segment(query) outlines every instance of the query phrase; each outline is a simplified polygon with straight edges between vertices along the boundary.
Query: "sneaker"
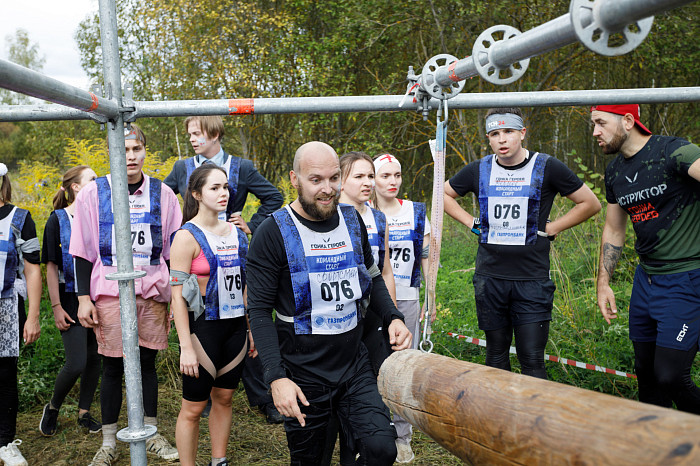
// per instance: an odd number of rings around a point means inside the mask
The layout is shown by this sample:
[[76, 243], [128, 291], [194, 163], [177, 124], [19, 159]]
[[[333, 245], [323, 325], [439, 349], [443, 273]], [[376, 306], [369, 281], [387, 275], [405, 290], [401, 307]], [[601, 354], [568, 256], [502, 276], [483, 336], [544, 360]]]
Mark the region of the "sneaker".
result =
[[406, 443], [396, 440], [397, 456], [395, 461], [398, 463], [410, 463], [415, 457], [415, 456], [411, 448], [410, 443]]
[[96, 420], [88, 411], [78, 418], [77, 423], [81, 426], [87, 429], [89, 433], [99, 433], [102, 429], [101, 423]]
[[273, 403], [269, 403], [261, 407], [261, 411], [265, 414], [267, 423], [272, 424], [280, 424], [284, 422], [284, 418], [279, 412], [276, 408]]
[[[223, 460], [225, 461], [218, 463], [218, 465], [216, 466], [229, 466], [229, 464], [227, 460]], [[212, 462], [210, 460], [210, 464], [209, 462], [208, 466], [212, 466]]]
[[46, 404], [43, 410], [43, 412], [39, 427], [39, 430], [42, 435], [48, 437], [52, 436], [56, 433], [57, 427], [57, 420], [59, 412], [58, 410], [50, 408], [50, 404]]
[[103, 445], [97, 452], [88, 466], [110, 466], [119, 458], [118, 451], [114, 448], [107, 446]]
[[157, 433], [146, 441], [146, 451], [157, 455], [164, 460], [173, 461], [179, 459], [179, 455], [177, 449], [170, 444], [161, 434]]
[[12, 442], [8, 443], [6, 446], [0, 447], [0, 462], [7, 466], [29, 466], [26, 460], [20, 452], [18, 447], [23, 442], [19, 439], [17, 439]]

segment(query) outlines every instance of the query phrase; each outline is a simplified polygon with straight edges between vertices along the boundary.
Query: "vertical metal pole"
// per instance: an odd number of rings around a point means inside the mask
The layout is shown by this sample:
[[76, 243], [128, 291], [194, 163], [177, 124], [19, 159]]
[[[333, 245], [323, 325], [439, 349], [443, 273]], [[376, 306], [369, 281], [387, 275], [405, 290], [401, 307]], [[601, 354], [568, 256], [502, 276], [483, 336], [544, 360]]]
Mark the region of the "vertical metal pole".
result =
[[[117, 263], [117, 274], [112, 274], [107, 278], [118, 280], [119, 290], [124, 369], [127, 395], [128, 428], [119, 433], [120, 440], [130, 441], [131, 465], [147, 465], [145, 439], [154, 434], [155, 428], [150, 433], [144, 428], [142, 385], [136, 314], [136, 303], [134, 277], [146, 275], [142, 272], [138, 274], [134, 273], [130, 231], [130, 217], [123, 119], [121, 113], [107, 124], [114, 219]], [[122, 96], [115, 2], [111, 0], [99, 0], [99, 8], [105, 87], [108, 98], [116, 102], [119, 108], [122, 109]]]

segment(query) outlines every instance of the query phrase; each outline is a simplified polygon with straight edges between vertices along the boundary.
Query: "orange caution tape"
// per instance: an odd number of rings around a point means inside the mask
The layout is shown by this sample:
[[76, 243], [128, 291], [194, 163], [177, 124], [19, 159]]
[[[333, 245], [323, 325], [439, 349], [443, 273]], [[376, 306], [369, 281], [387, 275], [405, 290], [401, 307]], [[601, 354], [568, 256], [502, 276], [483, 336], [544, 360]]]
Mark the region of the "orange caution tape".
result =
[[229, 99], [228, 103], [230, 115], [237, 114], [254, 114], [254, 99]]

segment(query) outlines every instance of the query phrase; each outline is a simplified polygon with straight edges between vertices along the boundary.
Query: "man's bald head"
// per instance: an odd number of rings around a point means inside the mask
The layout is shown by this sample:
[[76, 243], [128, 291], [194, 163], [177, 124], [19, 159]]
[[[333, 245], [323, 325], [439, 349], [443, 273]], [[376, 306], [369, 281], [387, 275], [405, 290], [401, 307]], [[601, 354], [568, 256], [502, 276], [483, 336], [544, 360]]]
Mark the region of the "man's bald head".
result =
[[318, 141], [311, 141], [300, 146], [296, 151], [293, 163], [293, 171], [299, 173], [301, 168], [302, 160], [309, 156], [320, 157], [324, 157], [333, 156], [337, 161], [338, 156], [335, 150], [328, 144]]

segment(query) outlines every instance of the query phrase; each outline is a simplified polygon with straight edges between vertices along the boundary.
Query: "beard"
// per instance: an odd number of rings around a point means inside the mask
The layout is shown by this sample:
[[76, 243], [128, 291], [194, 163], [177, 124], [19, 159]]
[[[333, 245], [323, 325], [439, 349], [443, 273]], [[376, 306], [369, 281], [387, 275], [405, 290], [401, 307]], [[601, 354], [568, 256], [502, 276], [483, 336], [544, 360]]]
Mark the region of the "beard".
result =
[[318, 221], [323, 221], [331, 218], [336, 211], [339, 203], [338, 191], [334, 191], [332, 194], [333, 198], [333, 202], [327, 206], [323, 206], [316, 203], [316, 199], [312, 197], [309, 200], [305, 195], [301, 182], [298, 186], [298, 198], [302, 208], [309, 216]]
[[604, 154], [615, 154], [619, 152], [622, 146], [626, 141], [629, 135], [622, 129], [621, 123], [620, 125], [609, 143], [603, 143], [602, 149]]

